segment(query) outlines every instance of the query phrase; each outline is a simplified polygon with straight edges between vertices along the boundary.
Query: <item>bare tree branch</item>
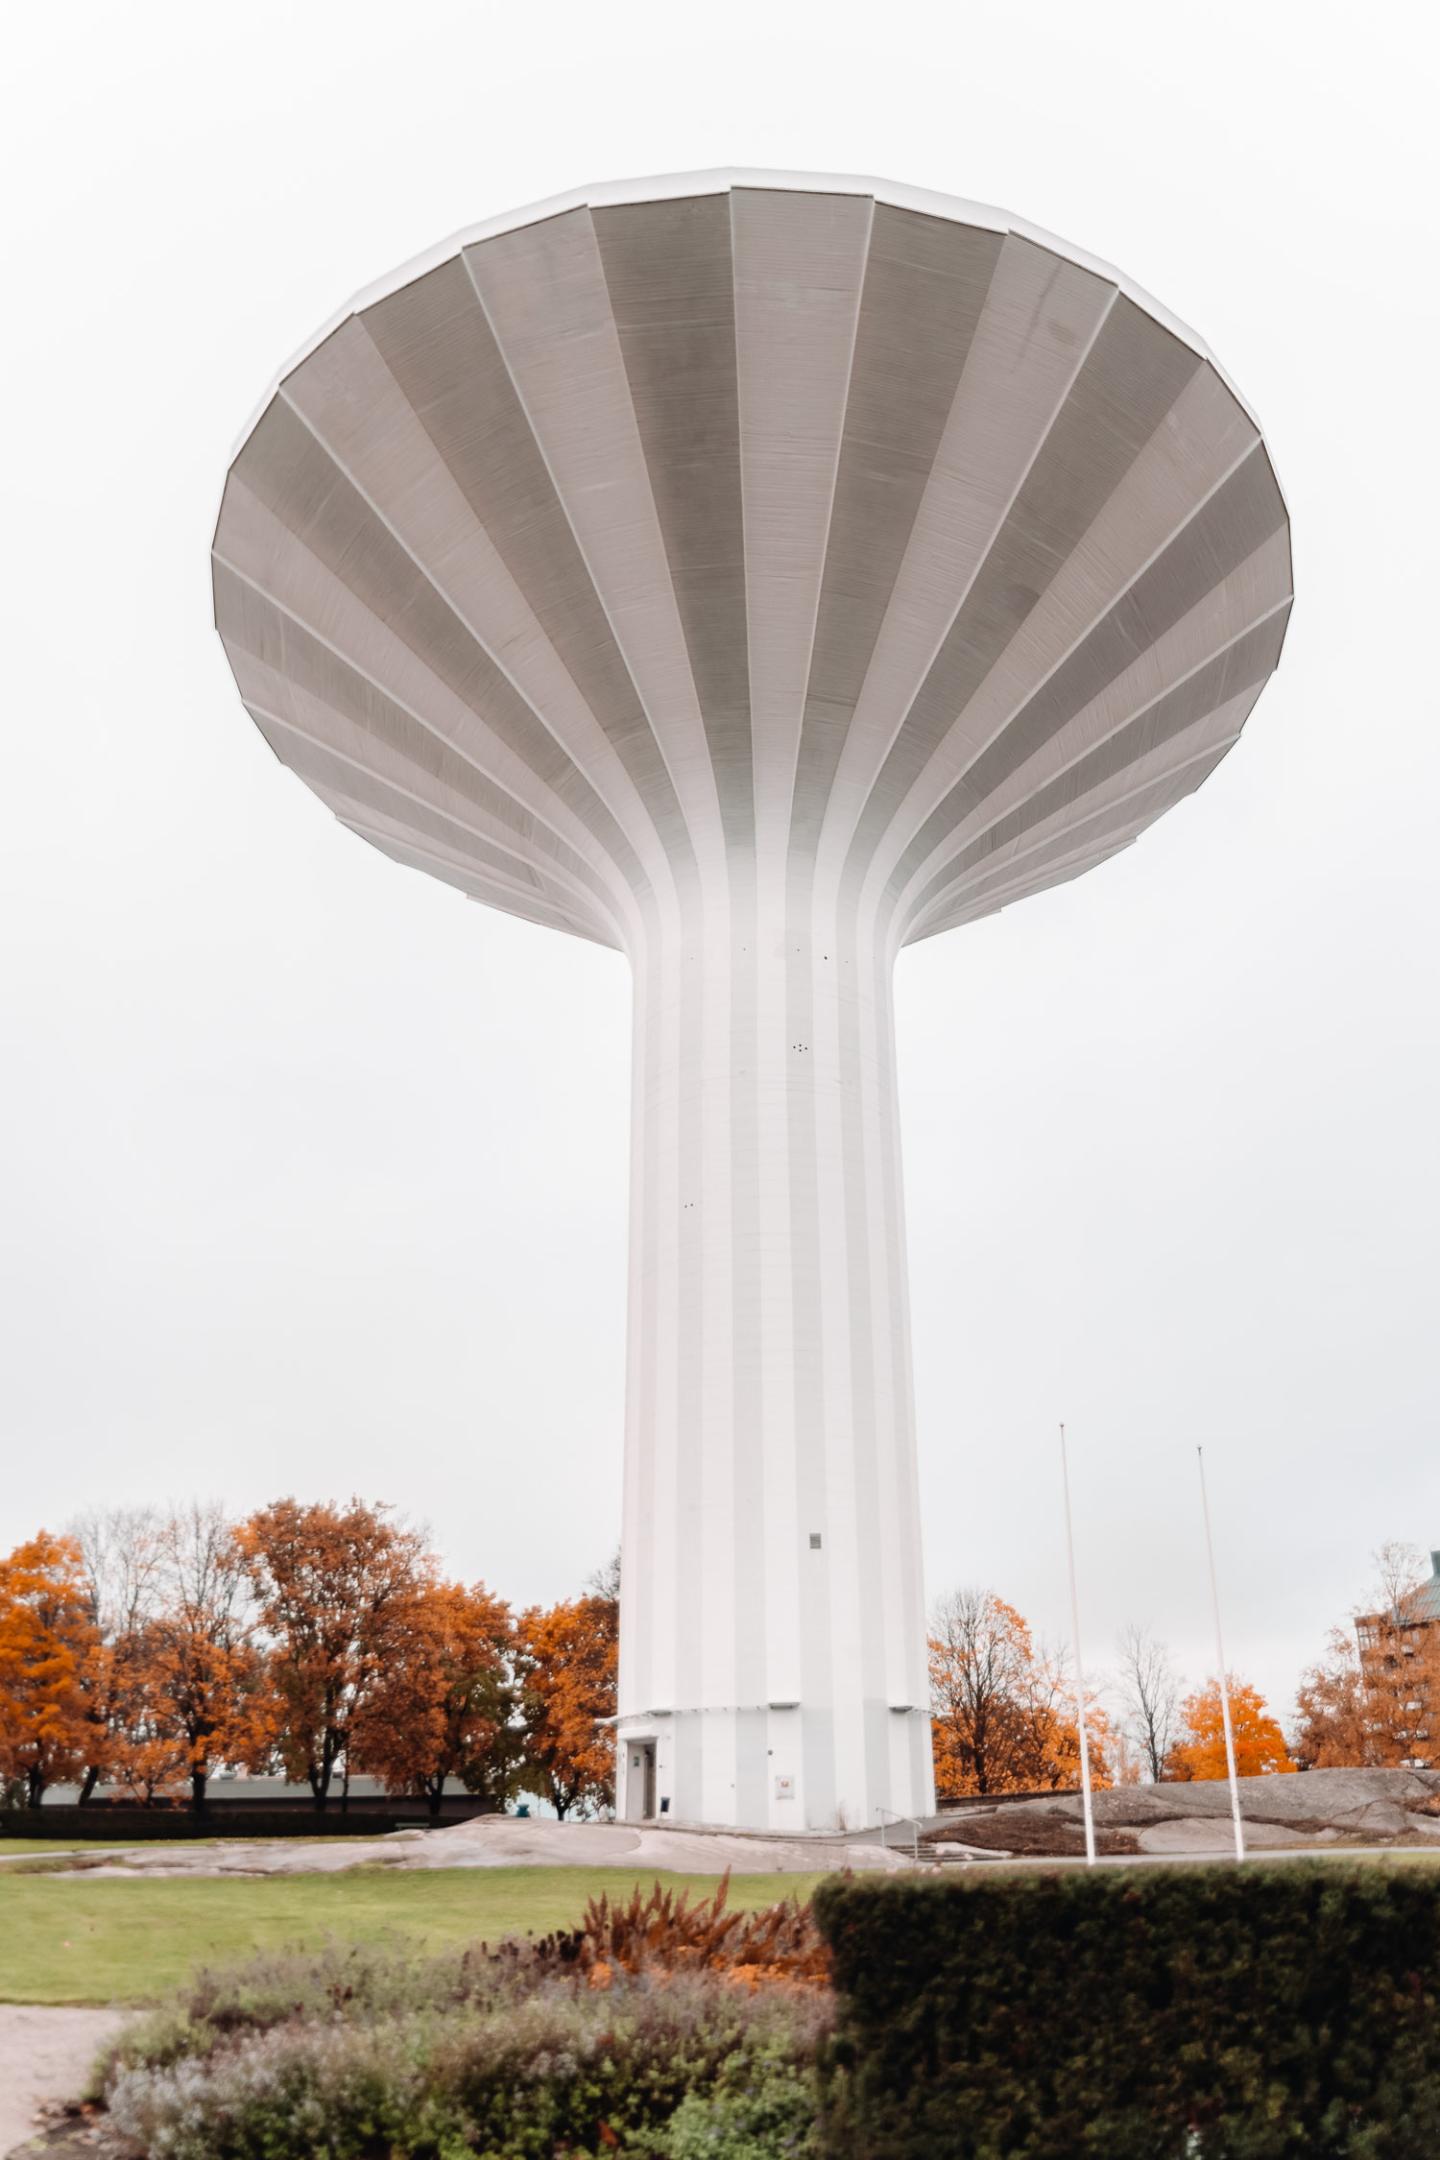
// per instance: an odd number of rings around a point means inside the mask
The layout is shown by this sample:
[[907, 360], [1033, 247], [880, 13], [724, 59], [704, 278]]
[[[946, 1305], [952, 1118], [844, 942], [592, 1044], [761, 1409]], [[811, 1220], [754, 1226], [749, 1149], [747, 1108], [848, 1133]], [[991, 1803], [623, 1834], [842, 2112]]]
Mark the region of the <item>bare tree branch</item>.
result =
[[1180, 1734], [1180, 1682], [1165, 1645], [1154, 1636], [1149, 1628], [1132, 1623], [1123, 1629], [1116, 1645], [1119, 1664], [1118, 1683], [1125, 1714], [1126, 1729], [1139, 1752], [1145, 1772], [1151, 1782], [1159, 1782], [1164, 1775], [1166, 1761]]

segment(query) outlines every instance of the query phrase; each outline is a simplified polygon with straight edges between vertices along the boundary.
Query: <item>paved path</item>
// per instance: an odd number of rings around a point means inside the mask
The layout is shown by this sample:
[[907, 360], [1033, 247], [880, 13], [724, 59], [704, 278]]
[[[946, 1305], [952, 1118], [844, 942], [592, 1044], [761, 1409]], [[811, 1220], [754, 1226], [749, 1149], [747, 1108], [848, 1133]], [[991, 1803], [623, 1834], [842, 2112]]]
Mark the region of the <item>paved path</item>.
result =
[[0, 2004], [0, 2154], [8, 2154], [37, 2131], [37, 2110], [45, 2103], [63, 2102], [79, 2097], [95, 2054], [125, 2024], [127, 2012], [103, 2009]]

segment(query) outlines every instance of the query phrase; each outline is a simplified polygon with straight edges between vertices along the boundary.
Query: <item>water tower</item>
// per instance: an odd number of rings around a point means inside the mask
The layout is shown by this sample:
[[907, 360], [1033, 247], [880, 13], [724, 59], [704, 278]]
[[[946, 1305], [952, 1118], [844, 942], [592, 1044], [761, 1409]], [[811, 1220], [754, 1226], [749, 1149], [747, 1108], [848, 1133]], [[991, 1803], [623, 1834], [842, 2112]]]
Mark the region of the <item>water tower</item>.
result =
[[621, 1813], [788, 1830], [859, 1825], [933, 1804], [891, 983], [897, 951], [1102, 863], [1199, 784], [1234, 743], [1279, 655], [1292, 591], [1287, 514], [1256, 423], [1196, 338], [1113, 271], [1002, 213], [873, 181], [711, 172], [589, 190], [462, 234], [359, 298], [284, 373], [233, 460], [213, 548], [216, 618], [244, 703], [275, 752], [355, 833], [479, 901], [624, 951], [634, 978], [634, 1095], [619, 1738]]

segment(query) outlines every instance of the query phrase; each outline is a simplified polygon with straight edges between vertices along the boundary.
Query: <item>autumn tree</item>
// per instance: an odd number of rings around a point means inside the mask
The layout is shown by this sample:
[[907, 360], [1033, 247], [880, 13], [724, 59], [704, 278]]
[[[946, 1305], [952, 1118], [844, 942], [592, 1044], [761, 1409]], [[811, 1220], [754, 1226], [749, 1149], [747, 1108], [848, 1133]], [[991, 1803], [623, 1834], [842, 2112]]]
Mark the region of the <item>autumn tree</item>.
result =
[[222, 1509], [212, 1504], [193, 1503], [170, 1514], [158, 1528], [158, 1610], [144, 1640], [147, 1705], [158, 1733], [177, 1747], [194, 1809], [204, 1808], [209, 1777], [218, 1764], [262, 1762], [268, 1755], [278, 1709], [256, 1638], [257, 1621], [246, 1550]]
[[[183, 1789], [186, 1767], [185, 1747], [166, 1712], [163, 1698], [156, 1686], [159, 1647], [154, 1623], [141, 1622], [117, 1642], [98, 1646], [95, 1659], [106, 1677], [106, 1693], [110, 1732], [103, 1768], [107, 1787], [142, 1805], [150, 1805]], [[93, 1754], [86, 1775], [94, 1768]]]
[[1294, 1749], [1302, 1767], [1432, 1767], [1440, 1763], [1440, 1628], [1417, 1603], [1424, 1562], [1415, 1548], [1392, 1541], [1375, 1553], [1376, 1586], [1365, 1608], [1356, 1613], [1353, 1630], [1336, 1627], [1330, 1635], [1326, 1654], [1306, 1671], [1298, 1691]]
[[561, 1819], [574, 1809], [613, 1806], [615, 1767], [614, 1728], [599, 1721], [614, 1718], [617, 1702], [618, 1662], [618, 1570], [605, 1570], [578, 1599], [524, 1612], [517, 1625], [516, 1662], [526, 1769], [535, 1776]]
[[[1031, 1790], [1074, 1791], [1081, 1789], [1080, 1745], [1073, 1676], [1066, 1655], [1041, 1651], [1037, 1656], [1021, 1725], [1024, 1742], [1021, 1760]], [[1087, 1684], [1085, 1691], [1086, 1738], [1090, 1781], [1094, 1789], [1106, 1789], [1114, 1783], [1114, 1746], [1109, 1715], [1095, 1690]]]
[[82, 1674], [97, 1642], [82, 1553], [76, 1540], [41, 1532], [0, 1561], [0, 1780], [22, 1784], [29, 1806], [39, 1806], [47, 1786], [83, 1775], [91, 1737]]
[[153, 1509], [120, 1509], [84, 1517], [74, 1526], [84, 1557], [98, 1642], [86, 1665], [85, 1690], [93, 1737], [80, 1799], [87, 1800], [99, 1775], [128, 1795], [145, 1801], [188, 1781], [193, 1806], [203, 1808], [210, 1771], [217, 1762], [264, 1760], [267, 1704], [246, 1563], [231, 1524], [218, 1506], [194, 1502], [163, 1514]]
[[166, 1780], [153, 1734], [148, 1731], [149, 1706], [145, 1693], [147, 1658], [145, 1640], [157, 1598], [159, 1563], [157, 1535], [160, 1519], [154, 1508], [140, 1507], [93, 1511], [77, 1519], [69, 1529], [81, 1552], [94, 1638], [81, 1675], [90, 1739], [79, 1791], [79, 1804], [88, 1804], [102, 1775], [147, 1797]]
[[621, 1587], [621, 1556], [618, 1548], [608, 1561], [592, 1573], [585, 1585], [586, 1594], [608, 1603], [613, 1608], [618, 1628], [618, 1618]]
[[1353, 1633], [1343, 1627], [1331, 1630], [1326, 1655], [1306, 1670], [1297, 1691], [1297, 1714], [1292, 1743], [1295, 1759], [1302, 1769], [1337, 1767], [1389, 1767], [1401, 1760], [1382, 1709], [1367, 1686]]
[[479, 1583], [423, 1582], [398, 1616], [394, 1640], [376, 1684], [356, 1710], [352, 1750], [356, 1769], [377, 1775], [388, 1792], [423, 1794], [432, 1817], [438, 1817], [447, 1782], [455, 1778], [469, 1791], [504, 1800], [513, 1791], [521, 1757], [521, 1737], [514, 1724], [515, 1700], [510, 1664], [513, 1624], [508, 1606]]
[[1378, 1609], [1355, 1617], [1361, 1664], [1372, 1713], [1385, 1733], [1387, 1746], [1401, 1765], [1430, 1768], [1440, 1763], [1440, 1623], [1420, 1594], [1425, 1575], [1423, 1554], [1411, 1544], [1393, 1541], [1381, 1546], [1374, 1556], [1377, 1574]]
[[[929, 1646], [936, 1792], [942, 1798], [1040, 1789], [1067, 1790], [1079, 1783], [1079, 1737], [1072, 1686], [1063, 1662], [1035, 1644], [1028, 1624], [1015, 1608], [990, 1590], [961, 1589], [937, 1604]], [[1087, 1692], [1087, 1725], [1093, 1782], [1109, 1782], [1105, 1748], [1107, 1729], [1103, 1713]]]
[[1015, 1789], [1014, 1771], [1018, 1753], [1014, 1705], [1025, 1689], [1032, 1655], [1028, 1627], [1016, 1610], [992, 1592], [962, 1588], [937, 1604], [929, 1647], [936, 1790], [941, 1799]]
[[[1166, 1777], [1184, 1781], [1208, 1781], [1228, 1776], [1221, 1691], [1218, 1680], [1212, 1677], [1181, 1704], [1182, 1730], [1166, 1764]], [[1227, 1677], [1236, 1774], [1246, 1776], [1293, 1772], [1297, 1766], [1289, 1755], [1281, 1729], [1257, 1689], [1233, 1674]]]
[[1408, 1541], [1388, 1539], [1371, 1555], [1375, 1571], [1375, 1602], [1379, 1615], [1395, 1625], [1408, 1625], [1414, 1600], [1425, 1578], [1424, 1556], [1420, 1549]]
[[1142, 1757], [1130, 1733], [1123, 1723], [1111, 1722], [1105, 1748], [1112, 1783], [1117, 1786], [1135, 1786], [1145, 1781], [1146, 1773]]
[[1125, 1735], [1138, 1751], [1144, 1776], [1156, 1783], [1166, 1774], [1165, 1765], [1180, 1735], [1180, 1683], [1167, 1649], [1147, 1628], [1132, 1623], [1123, 1630], [1117, 1643], [1118, 1685], [1122, 1703]]
[[289, 1497], [259, 1510], [236, 1533], [270, 1643], [267, 1671], [275, 1707], [275, 1741], [289, 1777], [309, 1782], [317, 1811], [326, 1809], [335, 1768], [344, 1758], [352, 1736], [392, 1657], [398, 1655], [415, 1595], [433, 1576], [434, 1564], [419, 1533], [391, 1520], [389, 1508], [352, 1499], [345, 1507], [321, 1503], [306, 1506]]

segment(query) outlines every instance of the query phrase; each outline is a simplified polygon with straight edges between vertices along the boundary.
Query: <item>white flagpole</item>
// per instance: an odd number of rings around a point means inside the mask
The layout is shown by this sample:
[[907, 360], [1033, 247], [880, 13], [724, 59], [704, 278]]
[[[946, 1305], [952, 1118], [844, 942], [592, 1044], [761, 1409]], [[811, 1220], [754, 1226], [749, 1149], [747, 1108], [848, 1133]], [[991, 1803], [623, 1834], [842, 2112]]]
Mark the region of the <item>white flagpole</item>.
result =
[[1075, 1696], [1077, 1713], [1086, 1855], [1087, 1865], [1095, 1865], [1096, 1851], [1085, 1705], [1085, 1688], [1081, 1651], [1079, 1610], [1065, 1428], [1062, 1421], [1059, 1427], [1072, 1620], [1072, 1633], [1075, 1667]]
[[1239, 1861], [1246, 1859], [1246, 1852], [1237, 1774], [1225, 1655], [1222, 1632], [1217, 1580], [1202, 1446], [1197, 1446], [1204, 1527], [1214, 1621], [1224, 1737], [1231, 1799], [1236, 1856]]

